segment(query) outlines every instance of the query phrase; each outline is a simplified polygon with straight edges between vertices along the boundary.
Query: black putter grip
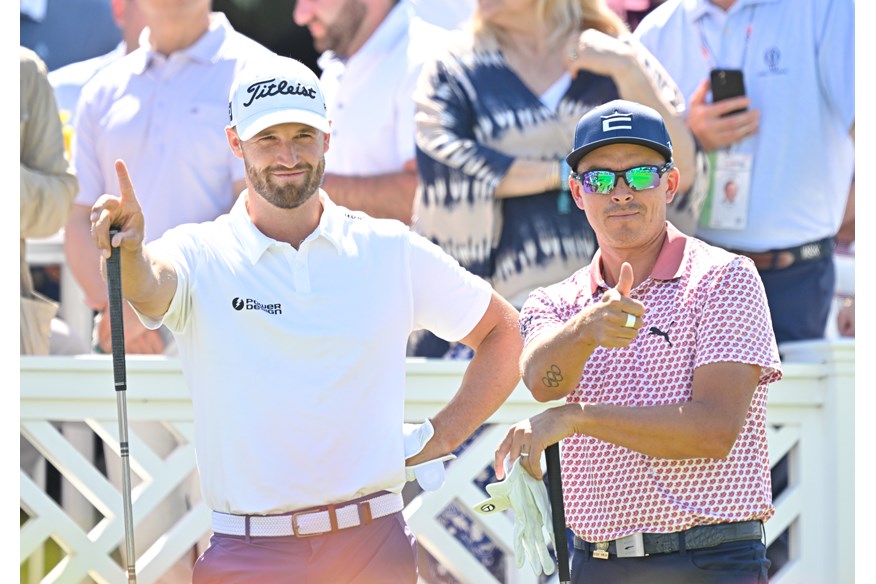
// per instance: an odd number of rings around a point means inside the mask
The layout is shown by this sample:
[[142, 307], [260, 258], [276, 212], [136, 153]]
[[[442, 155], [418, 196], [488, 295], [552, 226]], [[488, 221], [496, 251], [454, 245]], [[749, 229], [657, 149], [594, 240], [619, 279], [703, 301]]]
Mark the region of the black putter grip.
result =
[[[109, 311], [110, 320], [114, 378], [116, 391], [126, 391], [125, 345], [122, 300], [120, 249], [111, 247], [112, 254], [106, 261]], [[110, 232], [110, 240], [119, 230], [111, 227]]]
[[566, 535], [566, 526], [563, 499], [559, 443], [554, 443], [546, 448], [545, 452], [548, 480], [549, 496], [551, 504], [552, 520], [554, 530], [555, 550], [557, 559], [559, 580], [561, 584], [565, 584], [571, 582], [568, 545]]

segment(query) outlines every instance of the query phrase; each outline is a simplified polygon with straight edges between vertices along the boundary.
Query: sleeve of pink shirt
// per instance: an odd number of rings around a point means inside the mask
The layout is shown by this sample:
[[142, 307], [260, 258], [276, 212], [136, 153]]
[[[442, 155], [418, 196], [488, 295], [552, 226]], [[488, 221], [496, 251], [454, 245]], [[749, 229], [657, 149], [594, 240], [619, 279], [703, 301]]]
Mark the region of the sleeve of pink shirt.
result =
[[561, 327], [569, 317], [563, 318], [560, 308], [545, 288], [537, 288], [530, 293], [520, 312], [520, 330], [525, 347], [532, 340], [544, 332]]
[[776, 381], [781, 378], [781, 366], [767, 302], [762, 282], [751, 260], [743, 257], [738, 257], [723, 266], [716, 266], [710, 276], [713, 280], [703, 285], [703, 296], [697, 300], [701, 308], [697, 332], [695, 367], [718, 362], [737, 362], [757, 365], [762, 368], [760, 384]]

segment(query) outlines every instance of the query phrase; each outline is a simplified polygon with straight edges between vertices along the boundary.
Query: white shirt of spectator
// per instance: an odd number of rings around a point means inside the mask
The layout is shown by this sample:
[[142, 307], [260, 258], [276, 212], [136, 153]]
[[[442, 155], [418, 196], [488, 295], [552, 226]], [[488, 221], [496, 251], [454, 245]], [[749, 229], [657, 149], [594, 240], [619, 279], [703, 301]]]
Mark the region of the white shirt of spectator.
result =
[[415, 106], [412, 95], [424, 60], [430, 51], [438, 47], [447, 31], [412, 16], [409, 2], [403, 1], [396, 5], [359, 51], [343, 61], [330, 51], [323, 53], [318, 62], [322, 71], [320, 82], [326, 99], [327, 113], [332, 123], [331, 149], [326, 155], [326, 172], [344, 175], [374, 175], [399, 172], [405, 163], [415, 157]]

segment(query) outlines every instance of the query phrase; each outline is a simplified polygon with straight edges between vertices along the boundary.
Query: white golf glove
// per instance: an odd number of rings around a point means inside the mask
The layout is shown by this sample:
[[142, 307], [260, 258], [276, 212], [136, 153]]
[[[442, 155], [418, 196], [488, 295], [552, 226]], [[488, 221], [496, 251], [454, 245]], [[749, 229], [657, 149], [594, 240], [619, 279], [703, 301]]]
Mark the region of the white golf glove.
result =
[[[445, 476], [444, 461], [456, 458], [454, 454], [449, 454], [415, 465], [405, 467], [407, 481], [417, 480], [421, 488], [427, 491], [437, 490], [444, 484]], [[434, 428], [428, 418], [423, 424], [411, 424], [407, 423], [403, 424], [404, 444], [404, 454], [406, 459], [411, 457], [421, 452], [428, 442], [434, 435]]]
[[515, 517], [514, 533], [515, 551], [518, 569], [523, 566], [524, 558], [528, 560], [536, 576], [541, 574], [550, 575], [555, 571], [555, 564], [549, 550], [549, 543], [554, 544], [553, 526], [549, 496], [544, 482], [534, 478], [521, 467], [518, 458], [508, 472], [509, 463], [507, 457], [505, 461], [506, 477], [503, 481], [487, 485], [486, 490], [492, 497], [472, 507], [474, 511], [483, 514], [492, 514], [511, 508]]

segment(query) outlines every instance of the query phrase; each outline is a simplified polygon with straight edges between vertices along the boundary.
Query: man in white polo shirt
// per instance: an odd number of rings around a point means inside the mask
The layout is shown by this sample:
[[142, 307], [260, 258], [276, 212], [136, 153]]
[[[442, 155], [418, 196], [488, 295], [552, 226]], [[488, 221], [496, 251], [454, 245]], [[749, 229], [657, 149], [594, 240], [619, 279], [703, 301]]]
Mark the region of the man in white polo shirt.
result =
[[293, 16], [296, 24], [307, 27], [321, 56], [318, 63], [322, 71], [320, 81], [325, 91], [333, 145], [326, 157], [325, 188], [337, 203], [352, 209], [364, 211], [374, 217], [394, 218], [410, 224], [412, 220], [417, 179], [415, 159], [414, 89], [424, 61], [441, 42], [446, 30], [417, 16], [423, 9], [410, 0], [298, 0], [294, 6]]
[[[396, 220], [375, 219], [334, 204], [320, 185], [331, 140], [324, 99], [315, 74], [296, 60], [271, 56], [242, 70], [232, 89], [227, 136], [232, 152], [245, 162], [247, 186], [229, 213], [207, 223], [177, 226], [144, 247], [144, 218], [123, 161], [116, 162], [121, 197], [101, 196], [91, 213], [94, 241], [104, 257], [121, 251], [123, 293], [148, 327], [167, 326], [174, 334], [194, 408], [197, 456], [204, 499], [214, 513], [212, 544], [195, 565], [194, 584], [288, 582], [417, 582], [416, 544], [401, 515], [406, 469], [447, 455], [501, 405], [519, 380], [517, 361], [522, 346], [515, 309], [441, 250]], [[470, 346], [476, 351], [456, 395], [422, 427], [418, 454], [411, 456], [402, 434], [406, 340], [419, 327]], [[110, 243], [109, 225], [120, 228]]]
[[506, 455], [535, 477], [542, 477], [540, 456], [546, 447], [562, 440], [562, 472], [567, 526], [576, 534], [571, 576], [574, 582], [624, 583], [766, 582], [768, 566], [761, 525], [773, 515], [765, 422], [768, 385], [781, 378], [781, 368], [764, 290], [753, 261], [685, 236], [666, 220], [666, 207], [676, 193], [680, 175], [672, 166], [672, 147], [663, 120], [655, 110], [621, 99], [588, 111], [577, 124], [573, 150], [566, 159], [573, 171], [570, 183], [574, 200], [595, 230], [600, 247], [592, 262], [562, 282], [533, 291], [520, 312], [524, 343], [520, 366], [524, 382], [538, 401], [563, 399], [567, 402], [512, 427], [496, 451], [497, 477], [503, 478]]

